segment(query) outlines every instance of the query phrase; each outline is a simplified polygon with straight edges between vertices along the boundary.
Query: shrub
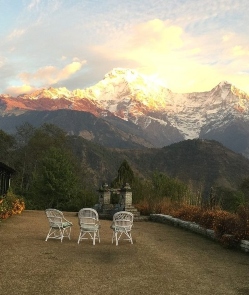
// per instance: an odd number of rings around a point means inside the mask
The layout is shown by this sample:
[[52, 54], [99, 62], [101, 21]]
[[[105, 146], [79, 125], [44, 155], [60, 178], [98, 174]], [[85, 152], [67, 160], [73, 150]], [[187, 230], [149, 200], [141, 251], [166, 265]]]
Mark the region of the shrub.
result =
[[138, 203], [135, 207], [144, 215], [148, 215], [151, 213], [171, 215], [173, 217], [181, 219], [187, 221], [194, 222], [207, 229], [214, 230], [216, 238], [226, 247], [235, 247], [241, 239], [249, 239], [249, 205], [245, 206], [244, 205], [239, 207], [236, 213], [231, 213], [221, 209], [217, 208], [212, 209], [204, 208], [199, 206], [187, 205], [175, 202], [171, 202], [166, 198], [158, 201], [154, 200], [144, 200]]
[[166, 214], [171, 215], [179, 206], [180, 205], [176, 202], [173, 202], [168, 199], [170, 198], [164, 198], [157, 200], [156, 201], [151, 198], [147, 198], [149, 199], [145, 199], [134, 205], [142, 215], [148, 215], [152, 213], [157, 214]]
[[141, 214], [146, 216], [151, 214], [154, 211], [152, 207], [151, 208], [151, 203], [147, 200], [143, 200], [141, 201], [137, 204], [134, 205], [138, 210]]
[[202, 214], [202, 218], [200, 220], [200, 225], [207, 229], [213, 229], [213, 225], [216, 214], [216, 211], [214, 210], [206, 209], [208, 210], [203, 210]]
[[186, 221], [190, 221], [193, 222], [200, 223], [200, 222], [202, 215], [202, 211], [201, 207], [190, 205], [183, 205], [185, 206], [180, 206], [179, 208], [172, 212], [173, 216], [177, 218], [182, 219]]
[[239, 218], [241, 224], [242, 230], [242, 235], [244, 239], [249, 239], [249, 205], [243, 205], [245, 206], [240, 206], [236, 212]]
[[1, 198], [0, 199], [0, 219], [5, 219], [15, 214], [20, 214], [25, 208], [25, 204], [22, 198], [13, 194], [12, 192], [8, 192], [6, 196]]

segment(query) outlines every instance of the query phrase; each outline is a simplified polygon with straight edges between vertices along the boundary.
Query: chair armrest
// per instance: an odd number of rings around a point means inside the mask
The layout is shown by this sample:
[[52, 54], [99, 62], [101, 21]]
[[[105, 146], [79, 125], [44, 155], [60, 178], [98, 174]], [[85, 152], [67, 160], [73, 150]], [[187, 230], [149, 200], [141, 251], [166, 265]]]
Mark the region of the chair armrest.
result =
[[71, 222], [63, 222], [62, 225], [63, 229], [64, 228], [72, 226], [72, 223]]
[[74, 224], [65, 218], [63, 218], [63, 224], [65, 223], [69, 223], [67, 224], [72, 226]]

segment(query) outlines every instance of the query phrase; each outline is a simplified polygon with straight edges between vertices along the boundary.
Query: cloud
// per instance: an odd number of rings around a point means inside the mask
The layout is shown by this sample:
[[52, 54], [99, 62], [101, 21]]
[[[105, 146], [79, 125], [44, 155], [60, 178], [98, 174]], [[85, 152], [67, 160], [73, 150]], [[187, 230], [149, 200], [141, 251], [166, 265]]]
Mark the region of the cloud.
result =
[[88, 0], [83, 1], [73, 0], [32, 0], [16, 1], [19, 7], [8, 5], [8, 9], [2, 12], [8, 20], [7, 30], [2, 28], [0, 49], [1, 53], [0, 60], [0, 89], [5, 89], [11, 85], [17, 86], [23, 84], [33, 87], [44, 87], [52, 85], [56, 87], [65, 86], [70, 89], [89, 87], [103, 78], [106, 73], [115, 67], [133, 68], [150, 75], [155, 75], [167, 85], [173, 91], [183, 92], [208, 90], [224, 79], [234, 83], [240, 82], [244, 89], [249, 85], [245, 80], [248, 75], [249, 25], [247, 27], [249, 8], [246, 0], [235, 1], [231, 0], [203, 1], [190, 0], [178, 2], [174, 0], [128, 0], [124, 2], [104, 0], [100, 2]]
[[19, 76], [22, 82], [28, 85], [35, 85], [38, 87], [44, 87], [52, 85], [69, 78], [78, 71], [79, 71], [86, 62], [87, 61], [73, 61], [73, 62], [65, 66], [64, 68], [60, 69], [54, 66], [47, 66], [40, 68], [34, 73], [22, 72]]
[[3, 67], [6, 62], [6, 58], [0, 56], [0, 68]]
[[[73, 74], [81, 69], [82, 65], [83, 64], [77, 61], [73, 61], [73, 62], [65, 67], [60, 71], [59, 72], [57, 76], [57, 80], [56, 82], [67, 79], [68, 78]], [[86, 63], [86, 61], [83, 62]]]
[[[206, 32], [205, 34], [197, 35], [186, 31], [186, 28], [176, 25], [171, 20], [163, 21], [158, 19], [154, 19], [147, 22], [135, 25], [129, 33], [125, 32], [121, 32], [119, 40], [115, 39], [111, 40], [105, 44], [93, 48], [97, 53], [111, 61], [125, 61], [146, 74], [152, 75], [156, 73], [159, 79], [164, 82], [171, 90], [179, 92], [186, 92], [210, 90], [223, 80], [227, 80], [233, 83], [238, 81], [238, 73], [242, 71], [246, 74], [248, 65], [245, 58], [249, 53], [249, 43], [247, 39], [232, 32], [223, 30], [218, 32]], [[234, 44], [243, 44], [238, 46]]]
[[232, 49], [232, 53], [236, 56], [249, 56], [249, 48], [244, 48], [241, 46], [237, 45], [236, 47], [235, 45]]
[[[201, 66], [192, 60], [191, 60], [193, 56], [201, 52], [201, 48], [197, 47], [196, 42], [192, 44], [185, 42], [186, 34], [182, 28], [173, 24], [169, 21], [164, 21], [157, 19], [156, 19], [134, 26], [130, 35], [123, 38], [119, 43], [117, 40], [113, 40], [102, 46], [96, 47], [94, 49], [108, 59], [112, 59], [132, 61], [134, 66], [144, 73], [150, 75], [157, 74], [159, 80], [163, 81], [174, 89], [180, 89], [183, 91], [187, 91], [194, 83], [194, 72], [193, 76], [189, 73], [189, 69], [200, 70]], [[184, 84], [184, 88], [180, 86]]]
[[168, 23], [158, 19], [154, 19], [145, 23], [140, 24], [134, 27], [134, 32], [130, 39], [128, 42], [130, 49], [134, 50], [134, 48], [141, 48], [145, 46], [150, 50], [155, 50], [159, 52], [167, 52], [173, 49], [176, 49], [182, 47], [183, 43], [181, 36], [183, 32], [181, 27], [168, 24]]
[[23, 84], [25, 85], [19, 86], [13, 86], [9, 87], [6, 89], [6, 93], [7, 93], [13, 96], [18, 96], [20, 94], [26, 93], [30, 93], [36, 90], [36, 88], [34, 88], [29, 85]]
[[26, 7], [27, 11], [32, 13], [35, 11], [39, 13], [44, 13], [44, 11], [50, 12], [53, 11], [58, 10], [63, 2], [65, 2], [62, 0], [31, 0], [29, 4]]
[[5, 89], [4, 93], [8, 93], [14, 96], [24, 93], [28, 93], [33, 91], [38, 88], [46, 88], [51, 86], [60, 87], [65, 86], [65, 84], [69, 83], [68, 81], [74, 80], [73, 77], [77, 72], [79, 72], [86, 63], [86, 60], [81, 61], [77, 58], [73, 58], [75, 60], [61, 68], [54, 66], [45, 66], [40, 68], [34, 72], [23, 72], [17, 75], [15, 79], [11, 78], [16, 70], [8, 67], [8, 63], [4, 65], [4, 71], [1, 76], [9, 77], [9, 79], [5, 78], [1, 80], [2, 85], [5, 85]]
[[118, 36], [119, 40], [114, 39], [106, 43], [106, 44], [94, 47], [94, 50], [98, 51], [104, 55], [109, 58], [114, 58], [119, 59], [123, 58], [128, 59], [132, 59], [136, 61], [141, 60], [141, 61], [150, 58], [154, 54], [167, 54], [172, 50], [181, 48], [183, 44], [182, 35], [183, 31], [181, 27], [175, 26], [163, 21], [158, 19], [154, 19], [145, 23], [139, 24], [133, 27], [131, 35], [122, 34]]
[[25, 29], [15, 29], [8, 37], [9, 40], [15, 39], [20, 37], [21, 36], [25, 33]]
[[27, 7], [28, 10], [32, 10], [37, 7], [38, 7], [38, 6], [40, 2], [40, 0], [32, 0]]

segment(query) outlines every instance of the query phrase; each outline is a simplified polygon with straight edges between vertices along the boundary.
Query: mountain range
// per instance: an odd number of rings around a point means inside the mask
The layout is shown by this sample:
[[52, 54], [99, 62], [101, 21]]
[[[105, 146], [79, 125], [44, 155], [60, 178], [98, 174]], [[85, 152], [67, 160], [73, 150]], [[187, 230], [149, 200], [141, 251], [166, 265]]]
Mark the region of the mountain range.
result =
[[216, 140], [235, 152], [243, 154], [245, 157], [249, 157], [249, 95], [228, 82], [222, 82], [209, 91], [188, 93], [175, 93], [151, 78], [131, 69], [116, 68], [106, 74], [104, 78], [94, 86], [84, 89], [78, 89], [71, 91], [65, 88], [54, 88], [42, 89], [14, 97], [7, 94], [0, 94], [0, 128], [7, 133], [15, 133], [17, 127], [26, 122], [38, 127], [44, 123], [53, 123], [72, 135], [78, 135], [88, 140], [101, 144], [106, 147], [119, 148], [159, 148], [190, 139], [205, 139]]
[[127, 160], [135, 175], [141, 179], [150, 179], [153, 173], [158, 172], [163, 173], [184, 183], [195, 193], [199, 193], [205, 198], [209, 196], [212, 187], [215, 190], [222, 187], [235, 192], [239, 187], [244, 179], [248, 178], [249, 174], [249, 160], [242, 155], [229, 150], [217, 141], [200, 139], [186, 140], [161, 148], [128, 149], [106, 148], [77, 136], [72, 136], [72, 147], [77, 150], [80, 155], [79, 160], [84, 167], [88, 180], [96, 186], [106, 181], [109, 185], [117, 176], [117, 172], [123, 160]]

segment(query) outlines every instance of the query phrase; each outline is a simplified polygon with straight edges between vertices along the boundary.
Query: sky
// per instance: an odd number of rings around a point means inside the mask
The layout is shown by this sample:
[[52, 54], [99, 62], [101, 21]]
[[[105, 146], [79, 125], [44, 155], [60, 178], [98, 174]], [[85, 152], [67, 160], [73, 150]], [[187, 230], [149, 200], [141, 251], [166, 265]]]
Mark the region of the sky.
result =
[[222, 81], [227, 81], [249, 94], [249, 9], [248, 0], [89, 0], [0, 0], [0, 93], [16, 96], [23, 93], [28, 93], [38, 89], [52, 87], [56, 88], [65, 87], [69, 90], [82, 89], [91, 87], [104, 78], [105, 74], [109, 72], [114, 68], [129, 68], [150, 76], [154, 80], [175, 92], [181, 93], [209, 91]]

